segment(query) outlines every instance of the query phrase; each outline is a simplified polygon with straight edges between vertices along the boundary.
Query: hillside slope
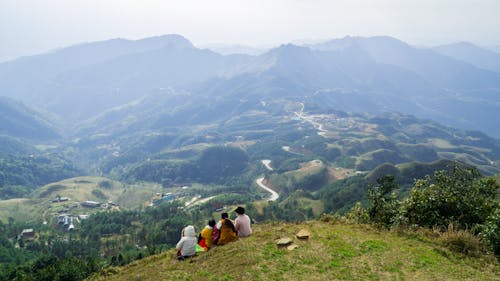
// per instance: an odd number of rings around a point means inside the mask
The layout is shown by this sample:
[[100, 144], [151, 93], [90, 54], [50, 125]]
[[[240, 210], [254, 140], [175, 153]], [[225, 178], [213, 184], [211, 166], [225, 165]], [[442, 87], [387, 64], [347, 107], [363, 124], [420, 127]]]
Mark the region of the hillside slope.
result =
[[[96, 201], [104, 203], [112, 201], [118, 204], [121, 208], [128, 209], [132, 209], [140, 206], [149, 201], [152, 195], [162, 190], [160, 185], [149, 184], [125, 185], [119, 182], [113, 181], [103, 177], [82, 177], [69, 178], [48, 184], [37, 189], [26, 198], [15, 198], [7, 200], [0, 200], [0, 222], [7, 222], [9, 217], [11, 217], [18, 221], [47, 221], [55, 223], [57, 216], [62, 213], [76, 216], [80, 214], [91, 214], [105, 209], [101, 208], [90, 208], [82, 207], [79, 203], [87, 200]], [[67, 197], [68, 201], [54, 202], [51, 201], [58, 197]]]
[[[436, 240], [415, 234], [398, 234], [394, 232], [380, 231], [364, 225], [352, 225], [341, 223], [313, 222], [301, 224], [284, 224], [278, 223], [254, 225], [254, 234], [250, 237], [222, 247], [217, 247], [207, 253], [202, 253], [191, 259], [181, 262], [175, 260], [175, 249], [140, 260], [124, 267], [107, 268], [98, 275], [88, 278], [92, 280], [498, 280], [500, 268], [498, 263], [484, 259], [459, 256], [440, 246]], [[291, 251], [277, 248], [275, 240], [282, 237], [291, 237], [299, 247]], [[299, 240], [293, 236], [303, 228], [310, 230], [312, 234], [308, 241]]]
[[53, 140], [59, 138], [59, 133], [55, 130], [55, 126], [44, 116], [38, 112], [26, 106], [22, 103], [12, 99], [0, 96], [0, 135], [6, 135], [12, 137], [36, 141], [42, 141]]

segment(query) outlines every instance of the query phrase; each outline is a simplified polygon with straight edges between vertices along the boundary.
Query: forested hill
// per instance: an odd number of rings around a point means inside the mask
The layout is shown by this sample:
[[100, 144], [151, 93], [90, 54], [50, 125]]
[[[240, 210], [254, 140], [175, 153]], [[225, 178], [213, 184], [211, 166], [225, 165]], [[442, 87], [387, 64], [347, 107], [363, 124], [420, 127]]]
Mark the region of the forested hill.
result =
[[11, 99], [0, 96], [0, 136], [5, 135], [29, 140], [40, 141], [54, 140], [60, 137], [53, 124], [51, 124], [48, 118], [19, 102]]

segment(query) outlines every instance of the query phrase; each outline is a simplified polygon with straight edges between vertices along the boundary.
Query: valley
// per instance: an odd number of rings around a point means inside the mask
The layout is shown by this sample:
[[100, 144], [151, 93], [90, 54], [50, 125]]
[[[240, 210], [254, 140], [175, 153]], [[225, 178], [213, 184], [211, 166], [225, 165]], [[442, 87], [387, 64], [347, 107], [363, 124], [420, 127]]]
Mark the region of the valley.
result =
[[[73, 259], [69, 266], [76, 272], [86, 267], [85, 277], [97, 270], [99, 264], [114, 268], [167, 251], [178, 241], [180, 229], [190, 223], [200, 230], [209, 218], [219, 219], [221, 212], [229, 212], [233, 218], [236, 206], [245, 206], [267, 248], [276, 234], [272, 224], [284, 222], [295, 222], [327, 229], [339, 227], [347, 230], [369, 224], [376, 225], [376, 211], [373, 204], [384, 201], [400, 213], [420, 187], [441, 173], [464, 172], [453, 183], [462, 179], [473, 188], [484, 188], [472, 196], [488, 195], [486, 207], [473, 215], [478, 229], [469, 242], [486, 233], [492, 242], [498, 201], [498, 175], [500, 171], [500, 144], [498, 126], [500, 75], [494, 67], [483, 67], [429, 50], [422, 50], [390, 37], [348, 37], [311, 45], [285, 44], [258, 55], [222, 55], [210, 50], [198, 48], [179, 34], [139, 40], [115, 40], [83, 44], [36, 56], [0, 63], [0, 91], [7, 96], [0, 99], [0, 240], [4, 248], [0, 248], [0, 278], [17, 274], [29, 276], [32, 268], [18, 266], [50, 259], [53, 264]], [[360, 239], [351, 245], [358, 256], [378, 254]], [[397, 223], [410, 227], [411, 214], [401, 213], [397, 220], [393, 217], [381, 227], [391, 228]], [[489, 259], [496, 250], [482, 240], [478, 252]], [[394, 262], [398, 272], [378, 268], [384, 274], [407, 277], [411, 275]], [[332, 226], [317, 222], [326, 218], [346, 224]], [[349, 262], [350, 267], [357, 277], [359, 268]], [[322, 234], [315, 231], [315, 239], [324, 242]], [[24, 239], [24, 229], [35, 236]], [[448, 264], [440, 255], [438, 264]], [[366, 235], [379, 235], [370, 229]], [[462, 202], [461, 211], [470, 207]], [[482, 273], [471, 269], [477, 277]], [[494, 269], [484, 276], [496, 274]], [[482, 77], [480, 84], [473, 77]], [[382, 195], [382, 188], [391, 189]], [[77, 264], [88, 258], [87, 264]]]

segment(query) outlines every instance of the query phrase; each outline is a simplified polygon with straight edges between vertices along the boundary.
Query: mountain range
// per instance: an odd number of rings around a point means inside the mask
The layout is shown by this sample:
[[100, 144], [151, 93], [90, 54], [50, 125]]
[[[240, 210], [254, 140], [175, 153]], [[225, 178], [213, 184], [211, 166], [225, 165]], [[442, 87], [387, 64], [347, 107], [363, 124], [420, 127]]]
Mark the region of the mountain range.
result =
[[[258, 279], [285, 279], [304, 278], [372, 279], [381, 276], [422, 276], [436, 280], [468, 275], [471, 279], [493, 280], [496, 274], [487, 246], [497, 253], [494, 216], [498, 202], [492, 198], [500, 176], [500, 75], [497, 53], [466, 43], [461, 43], [422, 49], [388, 36], [341, 38], [313, 44], [287, 44], [255, 54], [222, 54], [213, 50], [198, 48], [181, 35], [167, 35], [139, 40], [115, 39], [67, 47], [48, 53], [0, 63], [0, 249], [0, 279], [83, 279], [93, 272], [102, 271], [90, 280], [136, 278], [158, 279], [158, 271], [137, 271], [140, 260], [126, 267], [115, 268], [157, 253], [176, 244], [180, 231], [188, 222], [200, 230], [209, 218], [243, 205], [256, 224], [250, 239], [210, 250], [192, 260], [205, 269], [192, 276], [174, 258], [171, 250], [143, 261], [161, 266], [164, 279], [233, 279], [229, 274], [214, 265], [231, 252], [258, 258], [237, 264], [254, 263]], [[419, 211], [429, 208], [432, 221], [440, 209], [448, 215], [442, 224], [413, 224], [405, 213], [413, 203]], [[446, 227], [457, 218], [473, 218], [462, 226], [481, 230], [485, 245], [472, 233], [451, 229], [436, 237], [436, 227]], [[396, 234], [352, 222], [374, 222], [373, 213], [379, 213], [399, 227]], [[278, 249], [275, 239], [286, 236], [297, 237], [293, 250]], [[326, 259], [313, 258], [320, 248], [328, 249]], [[24, 238], [22, 229], [36, 231], [34, 240]], [[310, 239], [297, 240], [304, 227]], [[417, 226], [434, 226], [427, 231], [412, 229]], [[420, 190], [435, 192], [417, 198]], [[282, 225], [281, 220], [306, 223]], [[359, 267], [360, 259], [371, 261]], [[393, 257], [387, 268], [386, 258]], [[399, 228], [408, 223], [409, 229]]]
[[[282, 45], [259, 55], [222, 55], [207, 49], [198, 49], [181, 35], [167, 35], [139, 40], [116, 39], [73, 46], [37, 56], [25, 57], [0, 64], [0, 94], [21, 101], [27, 105], [53, 114], [58, 123], [65, 126], [65, 135], [75, 135], [99, 116], [112, 114], [118, 108], [123, 109], [146, 101], [155, 103], [154, 99], [168, 100], [169, 115], [191, 120], [193, 116], [183, 116], [181, 112], [192, 105], [200, 107], [199, 100], [209, 103], [220, 116], [220, 107], [255, 109], [261, 102], [282, 98], [290, 100], [314, 102], [321, 106], [353, 112], [368, 112], [372, 113], [397, 112], [432, 119], [443, 124], [469, 130], [479, 130], [496, 137], [500, 137], [500, 129], [497, 124], [500, 101], [500, 74], [498, 70], [498, 53], [463, 43], [428, 49], [416, 48], [392, 37], [347, 37], [316, 44], [300, 46], [291, 44]], [[237, 109], [226, 114], [239, 114]], [[151, 112], [150, 117], [158, 113]]]
[[[7, 96], [0, 100], [2, 142], [6, 144], [4, 154], [16, 151], [34, 151], [34, 144], [49, 143], [84, 170], [93, 169], [107, 173], [118, 167], [126, 169], [150, 159], [165, 159], [165, 152], [201, 144], [219, 144], [236, 143], [240, 140], [256, 143], [250, 150], [250, 159], [274, 155], [278, 166], [283, 153], [265, 147], [264, 142], [269, 141], [291, 147], [300, 154], [324, 156], [342, 166], [369, 171], [385, 161], [396, 164], [412, 161], [430, 162], [442, 158], [459, 160], [479, 167], [487, 173], [496, 173], [499, 148], [498, 141], [487, 136], [499, 137], [500, 75], [494, 67], [498, 54], [470, 44], [461, 43], [428, 49], [416, 48], [392, 37], [347, 37], [309, 45], [284, 44], [259, 55], [222, 55], [210, 50], [197, 48], [181, 35], [166, 35], [134, 41], [118, 39], [72, 46], [41, 55], [26, 57], [0, 64], [0, 92]], [[324, 147], [340, 147], [339, 151], [318, 149]], [[318, 147], [311, 150], [303, 149], [314, 142]], [[317, 133], [327, 139], [308, 138]], [[437, 123], [460, 128], [455, 130]]]

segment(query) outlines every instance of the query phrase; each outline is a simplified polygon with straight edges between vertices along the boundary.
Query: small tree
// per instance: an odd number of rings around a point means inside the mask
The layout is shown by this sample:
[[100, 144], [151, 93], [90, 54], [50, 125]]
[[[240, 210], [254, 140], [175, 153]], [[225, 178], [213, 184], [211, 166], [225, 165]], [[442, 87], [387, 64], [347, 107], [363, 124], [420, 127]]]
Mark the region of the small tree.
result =
[[500, 207], [498, 203], [496, 207], [492, 214], [486, 219], [485, 226], [483, 230], [483, 235], [486, 239], [490, 248], [495, 254], [500, 261]]
[[400, 203], [397, 199], [396, 195], [392, 191], [398, 188], [394, 175], [386, 175], [377, 179], [377, 185], [369, 188], [367, 196], [370, 203], [370, 205], [367, 209], [370, 221], [378, 225], [388, 227], [394, 223], [399, 212]]

